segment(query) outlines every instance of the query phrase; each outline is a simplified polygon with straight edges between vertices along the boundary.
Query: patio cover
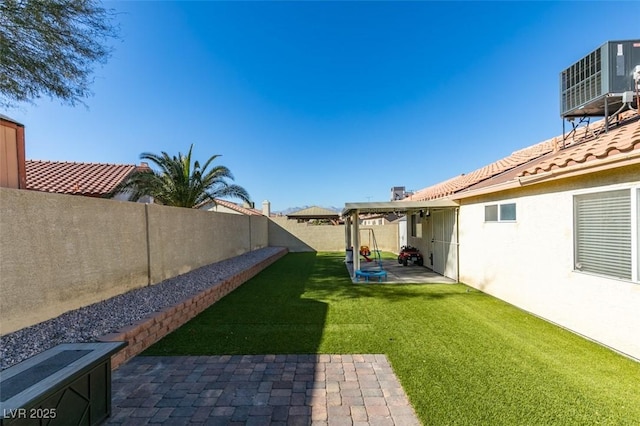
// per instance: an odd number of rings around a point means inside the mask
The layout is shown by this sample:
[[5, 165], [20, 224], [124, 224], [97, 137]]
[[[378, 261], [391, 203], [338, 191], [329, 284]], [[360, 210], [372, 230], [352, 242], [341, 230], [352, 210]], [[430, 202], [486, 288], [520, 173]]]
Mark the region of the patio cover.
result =
[[289, 218], [312, 219], [338, 219], [339, 215], [337, 212], [331, 210], [316, 206], [311, 207], [293, 212], [286, 215]]
[[405, 201], [375, 202], [367, 202], [345, 203], [345, 207], [342, 211], [342, 216], [346, 217], [353, 214], [355, 210], [359, 213], [405, 213], [409, 211], [413, 211], [431, 208], [450, 208], [460, 206], [457, 202], [447, 198], [442, 199], [419, 201]]
[[311, 220], [317, 219], [324, 220], [328, 220], [334, 225], [338, 225], [339, 223], [340, 216], [338, 212], [316, 206], [311, 207], [293, 212], [286, 215], [288, 219], [295, 219], [301, 222], [307, 222]]
[[359, 235], [359, 217], [360, 213], [405, 213], [414, 212], [426, 209], [443, 209], [456, 208], [460, 205], [451, 199], [445, 198], [422, 201], [406, 201], [372, 202], [345, 203], [345, 207], [342, 211], [342, 216], [345, 220], [345, 236], [346, 248], [353, 247], [353, 271], [360, 269], [360, 259], [355, 251], [360, 246]]

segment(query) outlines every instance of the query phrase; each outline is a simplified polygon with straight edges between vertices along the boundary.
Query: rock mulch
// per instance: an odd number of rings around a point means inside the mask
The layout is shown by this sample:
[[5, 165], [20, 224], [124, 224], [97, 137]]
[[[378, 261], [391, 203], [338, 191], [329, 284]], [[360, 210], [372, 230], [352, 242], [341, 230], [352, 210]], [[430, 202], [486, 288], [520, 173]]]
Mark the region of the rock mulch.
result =
[[195, 295], [269, 258], [283, 248], [267, 247], [205, 266], [154, 285], [134, 290], [114, 297], [64, 314], [52, 319], [0, 337], [0, 371], [5, 369], [39, 353], [62, 343], [76, 343], [97, 341], [100, 337], [117, 331], [156, 312], [179, 303], [187, 298]]

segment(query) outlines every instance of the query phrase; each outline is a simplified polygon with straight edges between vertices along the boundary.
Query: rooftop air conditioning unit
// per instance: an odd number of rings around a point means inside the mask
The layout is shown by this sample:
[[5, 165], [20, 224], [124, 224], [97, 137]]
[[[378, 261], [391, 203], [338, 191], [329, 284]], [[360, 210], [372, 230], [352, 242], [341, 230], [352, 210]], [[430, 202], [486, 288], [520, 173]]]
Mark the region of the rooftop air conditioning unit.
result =
[[629, 101], [638, 90], [638, 80], [633, 78], [640, 64], [640, 40], [629, 40], [625, 41], [611, 41], [607, 42], [560, 73], [561, 117], [567, 119], [578, 117], [589, 117], [608, 116]]
[[405, 187], [403, 186], [397, 186], [391, 188], [391, 201], [395, 201], [404, 199], [407, 196]]

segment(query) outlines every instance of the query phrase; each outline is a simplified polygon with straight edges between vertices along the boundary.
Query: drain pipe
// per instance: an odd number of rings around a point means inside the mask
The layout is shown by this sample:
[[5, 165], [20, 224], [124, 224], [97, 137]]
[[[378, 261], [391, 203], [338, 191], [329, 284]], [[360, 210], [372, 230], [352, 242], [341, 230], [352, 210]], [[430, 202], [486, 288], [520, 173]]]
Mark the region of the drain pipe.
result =
[[459, 229], [459, 222], [460, 224], [459, 215], [459, 208], [457, 207], [455, 208], [456, 228], [456, 281], [460, 282], [460, 250]]

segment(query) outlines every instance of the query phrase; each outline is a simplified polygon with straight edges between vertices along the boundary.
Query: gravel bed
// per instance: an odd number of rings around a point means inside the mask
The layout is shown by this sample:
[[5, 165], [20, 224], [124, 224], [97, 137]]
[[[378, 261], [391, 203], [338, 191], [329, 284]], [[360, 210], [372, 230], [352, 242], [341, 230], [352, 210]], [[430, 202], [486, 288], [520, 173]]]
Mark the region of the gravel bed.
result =
[[154, 285], [134, 290], [79, 309], [67, 312], [57, 317], [0, 337], [0, 371], [61, 343], [70, 343], [91, 342], [106, 334], [116, 332], [120, 329], [167, 307], [175, 305], [183, 300], [200, 292], [229, 277], [245, 270], [277, 253], [281, 248], [268, 247], [205, 266]]

